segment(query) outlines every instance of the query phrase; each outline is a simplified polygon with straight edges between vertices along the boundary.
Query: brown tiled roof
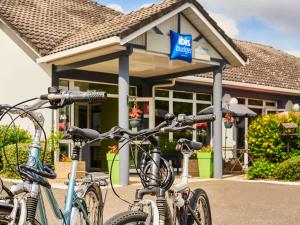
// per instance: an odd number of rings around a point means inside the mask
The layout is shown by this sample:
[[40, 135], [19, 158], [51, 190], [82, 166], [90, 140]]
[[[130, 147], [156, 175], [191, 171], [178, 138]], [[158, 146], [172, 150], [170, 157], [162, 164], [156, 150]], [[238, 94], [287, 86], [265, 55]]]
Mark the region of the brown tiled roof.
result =
[[51, 50], [57, 46], [66, 38], [73, 35], [83, 28], [94, 25], [98, 23], [102, 23], [122, 14], [104, 6], [98, 5], [90, 0], [0, 0], [0, 18], [4, 21], [22, 37], [26, 41], [42, 55], [48, 54]]
[[[291, 89], [300, 90], [300, 58], [298, 58], [282, 51], [276, 49], [270, 46], [250, 42], [237, 40], [233, 42], [249, 57], [250, 63], [244, 67], [240, 67], [228, 68], [223, 72], [223, 80], [230, 81], [267, 86]], [[211, 78], [214, 76], [210, 73], [196, 75], [200, 77]]]
[[52, 54], [117, 35], [123, 37], [137, 30], [145, 25], [174, 10], [187, 2], [193, 3], [205, 16], [221, 34], [241, 56], [246, 62], [247, 58], [232, 41], [213, 20], [196, 0], [166, 0], [158, 4], [153, 4], [152, 6], [135, 11], [128, 14], [123, 14], [101, 5], [97, 5], [90, 0], [0, 0], [0, 17], [6, 22], [15, 30], [32, 46], [42, 55]]

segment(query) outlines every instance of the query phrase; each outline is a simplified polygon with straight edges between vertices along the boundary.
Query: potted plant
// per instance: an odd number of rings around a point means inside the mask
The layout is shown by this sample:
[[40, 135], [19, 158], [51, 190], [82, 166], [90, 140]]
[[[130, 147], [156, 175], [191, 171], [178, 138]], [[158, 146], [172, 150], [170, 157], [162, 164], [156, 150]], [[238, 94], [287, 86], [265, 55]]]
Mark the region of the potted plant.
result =
[[213, 149], [211, 146], [207, 146], [198, 151], [197, 152], [198, 166], [199, 170], [200, 178], [212, 178], [213, 176]]
[[106, 155], [107, 160], [108, 164], [108, 169], [109, 175], [110, 173], [112, 177], [111, 178], [113, 184], [119, 184], [120, 180], [119, 173], [119, 164], [120, 160], [119, 153], [118, 155], [119, 150], [117, 145], [111, 145], [113, 146], [108, 146], [109, 150], [110, 149]]
[[231, 113], [226, 113], [224, 119], [224, 125], [226, 129], [228, 129], [232, 128], [234, 123], [234, 119]]
[[134, 102], [134, 104], [132, 108], [130, 109], [129, 116], [130, 117], [129, 120], [130, 126], [133, 128], [135, 128], [139, 126], [141, 121], [141, 118], [143, 111], [138, 108], [137, 103], [138, 102]]

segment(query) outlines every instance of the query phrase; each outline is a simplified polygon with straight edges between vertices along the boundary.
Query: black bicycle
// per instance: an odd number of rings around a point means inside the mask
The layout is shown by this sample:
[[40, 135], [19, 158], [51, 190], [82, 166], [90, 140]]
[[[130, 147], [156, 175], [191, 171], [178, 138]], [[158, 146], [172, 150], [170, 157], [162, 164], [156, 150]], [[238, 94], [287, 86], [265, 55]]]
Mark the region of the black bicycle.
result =
[[[136, 190], [135, 199], [134, 203], [130, 205], [129, 211], [118, 214], [107, 221], [104, 225], [124, 225], [128, 224], [151, 225], [174, 225], [177, 223], [181, 225], [190, 225], [194, 224], [203, 225], [212, 225], [210, 207], [208, 197], [204, 190], [198, 189], [191, 191], [188, 185], [188, 159], [193, 151], [201, 148], [202, 144], [198, 142], [194, 142], [184, 139], [180, 139], [178, 143], [178, 149], [183, 153], [184, 157], [183, 173], [182, 180], [177, 184], [173, 185], [174, 181], [174, 174], [172, 166], [161, 156], [161, 152], [159, 138], [155, 135], [162, 132], [175, 132], [194, 129], [193, 124], [200, 122], [214, 121], [214, 115], [188, 116], [182, 114], [177, 117], [171, 114], [167, 114], [164, 121], [156, 127], [152, 129], [147, 129], [135, 132], [118, 127], [114, 127], [109, 131], [99, 135], [99, 137], [89, 143], [101, 142], [106, 139], [114, 139], [126, 144], [133, 143], [133, 139], [138, 137], [142, 139], [142, 142], [148, 140], [152, 145], [150, 152], [146, 151], [139, 146], [139, 148], [143, 153], [138, 173], [144, 188]], [[172, 214], [166, 198], [167, 191], [169, 195], [173, 200], [173, 212]], [[155, 202], [149, 199], [144, 199], [144, 195], [151, 195], [157, 197]], [[74, 133], [74, 129], [78, 132], [85, 132], [79, 128], [72, 128]]]

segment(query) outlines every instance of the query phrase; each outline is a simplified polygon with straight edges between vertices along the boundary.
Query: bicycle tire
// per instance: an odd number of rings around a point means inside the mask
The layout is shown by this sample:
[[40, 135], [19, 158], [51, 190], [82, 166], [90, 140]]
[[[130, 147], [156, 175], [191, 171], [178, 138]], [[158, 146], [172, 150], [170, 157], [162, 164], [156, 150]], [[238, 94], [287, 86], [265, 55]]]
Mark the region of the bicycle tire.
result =
[[104, 225], [123, 225], [135, 223], [137, 225], [144, 225], [147, 218], [148, 214], [140, 211], [127, 211], [129, 212], [124, 212], [116, 215], [111, 218], [107, 221], [106, 221]]
[[[4, 206], [0, 206], [0, 225], [8, 225], [11, 221], [6, 217], [9, 216], [11, 214], [12, 208], [10, 207]], [[41, 225], [36, 219], [35, 221], [35, 225]], [[19, 218], [17, 215], [16, 220], [17, 223], [15, 224], [18, 224]]]
[[[102, 224], [102, 217], [101, 212], [102, 214], [103, 204], [101, 190], [97, 185], [92, 185], [90, 186], [89, 186], [82, 199], [83, 199], [87, 208], [88, 216], [90, 225], [97, 225]], [[87, 224], [84, 218], [83, 214], [81, 210], [79, 210], [79, 216], [78, 214], [77, 224], [80, 225], [85, 225]], [[89, 202], [88, 197], [91, 196], [92, 196], [97, 199], [97, 203], [92, 205], [92, 206], [88, 204]]]
[[[209, 200], [207, 194], [204, 190], [199, 188], [193, 191], [191, 196], [189, 200], [189, 205], [190, 203], [191, 208], [196, 214], [201, 222], [201, 225], [212, 225], [211, 211], [210, 206]], [[187, 225], [195, 225], [196, 223], [192, 215], [188, 215]], [[201, 201], [202, 215], [201, 216], [201, 212], [199, 212], [200, 209], [196, 207], [199, 207], [199, 201]]]

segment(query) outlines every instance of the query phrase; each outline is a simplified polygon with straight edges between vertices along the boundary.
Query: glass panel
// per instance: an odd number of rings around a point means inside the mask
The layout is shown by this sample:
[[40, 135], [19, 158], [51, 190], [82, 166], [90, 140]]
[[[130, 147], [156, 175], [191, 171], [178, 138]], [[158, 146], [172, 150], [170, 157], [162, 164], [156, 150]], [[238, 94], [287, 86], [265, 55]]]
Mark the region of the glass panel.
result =
[[90, 115], [91, 117], [91, 124], [90, 128], [98, 131], [101, 132], [101, 105], [91, 105]]
[[155, 96], [158, 97], [164, 97], [169, 98], [169, 91], [167, 90], [155, 90]]
[[86, 105], [81, 105], [75, 104], [75, 126], [78, 126], [80, 128], [88, 128], [88, 106]]
[[174, 92], [173, 94], [173, 98], [184, 99], [193, 99], [193, 95], [192, 93], [180, 92]]
[[241, 98], [237, 98], [238, 100], [238, 104], [243, 104], [244, 106], [245, 102], [245, 99]]
[[155, 124], [157, 125], [164, 121], [164, 117], [169, 111], [169, 102], [167, 101], [160, 101], [156, 100], [155, 103]]
[[[191, 103], [186, 103], [178, 102], [174, 102], [173, 106], [174, 110], [174, 114], [176, 115], [181, 114], [191, 115], [194, 113], [192, 112], [193, 104]], [[188, 131], [183, 131], [185, 132], [178, 132], [174, 133], [174, 140], [176, 140], [176, 141], [180, 138], [186, 138], [191, 140], [192, 138], [192, 132]]]
[[130, 96], [137, 96], [137, 88], [134, 86], [130, 86], [129, 93]]
[[257, 100], [249, 99], [248, 101], [248, 105], [263, 106], [263, 101], [261, 100]]
[[197, 104], [197, 113], [210, 106], [209, 104]]
[[62, 91], [69, 90], [69, 81], [67, 80], [60, 80], [59, 83], [59, 89], [64, 90]]
[[276, 102], [266, 102], [266, 106], [272, 107], [276, 107]]
[[206, 146], [210, 145], [211, 135], [211, 131], [212, 123], [199, 123], [197, 127], [196, 133], [197, 137], [197, 141], [201, 142], [205, 146]]
[[78, 91], [105, 91], [110, 94], [118, 94], [118, 86], [114, 85], [102, 84], [93, 83], [81, 82], [75, 82], [75, 90]]
[[[64, 107], [59, 109], [58, 112], [58, 129], [63, 132], [70, 128], [71, 124], [71, 106], [66, 106]], [[69, 89], [69, 81], [65, 80], [60, 80], [59, 83], [59, 89], [65, 91]]]
[[97, 171], [95, 169], [99, 170], [100, 171], [102, 167], [101, 152], [101, 151], [99, 146], [93, 146], [90, 148], [91, 152], [91, 168], [93, 168], [93, 171]]
[[211, 101], [211, 95], [207, 94], [197, 94], [197, 100], [202, 101]]
[[71, 119], [70, 121], [71, 115], [71, 108], [70, 106], [66, 106], [66, 107], [59, 109], [59, 114], [58, 125], [59, 131], [65, 132], [63, 131], [66, 131], [69, 127], [70, 129], [71, 123]]

